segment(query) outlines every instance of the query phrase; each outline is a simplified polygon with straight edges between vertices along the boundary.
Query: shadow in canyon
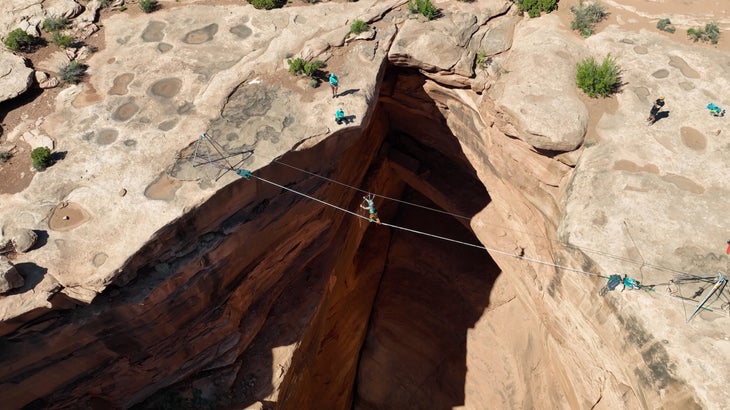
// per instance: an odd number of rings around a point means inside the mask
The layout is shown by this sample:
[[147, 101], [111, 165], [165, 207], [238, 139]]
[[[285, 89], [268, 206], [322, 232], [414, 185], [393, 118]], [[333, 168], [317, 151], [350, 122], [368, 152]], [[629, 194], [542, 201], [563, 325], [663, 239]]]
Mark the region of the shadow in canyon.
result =
[[[265, 408], [317, 408], [317, 401], [327, 408], [414, 408], [445, 409], [463, 405], [467, 365], [467, 336], [489, 303], [490, 289], [499, 271], [486, 250], [370, 223], [261, 182], [240, 179], [215, 193], [211, 199], [155, 234], [151, 241], [130, 258], [114, 282], [92, 304], [67, 311], [40, 327], [22, 327], [8, 337], [8, 354], [26, 355], [22, 377], [15, 375], [12, 381], [26, 387], [46, 366], [45, 350], [103, 358], [85, 365], [80, 377], [59, 378], [58, 383], [16, 400], [34, 408], [77, 404], [89, 408], [242, 408], [258, 402]], [[432, 99], [423, 90], [425, 78], [414, 70], [388, 68], [369, 127], [345, 127], [315, 147], [285, 155], [282, 161], [325, 177], [397, 200], [378, 199], [382, 222], [478, 245], [468, 220], [491, 200]], [[363, 194], [274, 163], [256, 171], [257, 176], [355, 211]]]
[[[488, 304], [492, 285], [500, 271], [485, 250], [433, 238], [424, 238], [411, 232], [395, 233], [390, 245], [386, 266], [374, 305], [367, 336], [360, 357], [353, 409], [450, 409], [464, 405], [467, 364], [467, 333], [480, 318]], [[478, 243], [472, 233], [453, 217], [434, 215], [431, 211], [409, 207], [401, 207], [393, 223], [406, 227], [469, 243]], [[432, 203], [419, 193], [409, 190], [402, 199], [432, 207]]]

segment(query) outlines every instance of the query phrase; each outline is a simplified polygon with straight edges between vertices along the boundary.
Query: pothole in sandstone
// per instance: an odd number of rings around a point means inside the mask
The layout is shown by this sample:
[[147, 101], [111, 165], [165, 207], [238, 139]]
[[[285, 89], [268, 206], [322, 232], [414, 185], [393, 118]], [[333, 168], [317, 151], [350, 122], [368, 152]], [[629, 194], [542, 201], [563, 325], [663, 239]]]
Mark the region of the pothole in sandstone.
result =
[[53, 208], [48, 224], [50, 229], [56, 231], [67, 231], [75, 228], [83, 224], [89, 219], [89, 215], [85, 209], [80, 205], [73, 202], [62, 202]]
[[129, 85], [134, 78], [134, 73], [124, 73], [114, 78], [112, 87], [109, 91], [109, 95], [123, 95], [127, 94]]
[[161, 41], [164, 37], [164, 33], [163, 31], [166, 26], [166, 22], [156, 21], [151, 21], [144, 30], [141, 36], [144, 42], [157, 42]]
[[161, 79], [152, 84], [149, 89], [149, 94], [156, 96], [169, 99], [176, 95], [180, 90], [182, 86], [182, 81], [178, 78], [170, 77], [172, 78], [167, 78]]
[[681, 127], [680, 132], [681, 138], [684, 145], [693, 150], [698, 151], [703, 151], [706, 147], [707, 143], [707, 139], [701, 132], [694, 128], [685, 126], [686, 127]]
[[165, 172], [156, 179], [145, 189], [144, 194], [147, 198], [155, 200], [171, 201], [175, 198], [175, 194], [182, 185], [182, 182], [169, 177]]
[[218, 25], [214, 23], [204, 27], [200, 29], [194, 30], [186, 34], [183, 40], [184, 43], [191, 44], [201, 44], [212, 40], [217, 32], [218, 30]]
[[112, 143], [117, 139], [118, 135], [118, 131], [114, 129], [105, 128], [97, 131], [97, 135], [96, 140], [97, 144], [102, 145], [108, 145]]
[[112, 115], [112, 119], [123, 122], [128, 120], [134, 116], [139, 110], [139, 106], [135, 102], [131, 101], [121, 105], [114, 111]]

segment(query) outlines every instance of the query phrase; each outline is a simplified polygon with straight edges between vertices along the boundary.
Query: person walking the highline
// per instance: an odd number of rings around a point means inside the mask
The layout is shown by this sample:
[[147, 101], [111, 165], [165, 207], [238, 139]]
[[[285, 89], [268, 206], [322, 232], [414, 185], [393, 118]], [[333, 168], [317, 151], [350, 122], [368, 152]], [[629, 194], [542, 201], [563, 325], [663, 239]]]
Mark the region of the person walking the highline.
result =
[[362, 209], [369, 210], [369, 218], [370, 222], [375, 222], [379, 225], [381, 223], [376, 209], [374, 203], [374, 197], [371, 193], [363, 197], [364, 202], [360, 205]]

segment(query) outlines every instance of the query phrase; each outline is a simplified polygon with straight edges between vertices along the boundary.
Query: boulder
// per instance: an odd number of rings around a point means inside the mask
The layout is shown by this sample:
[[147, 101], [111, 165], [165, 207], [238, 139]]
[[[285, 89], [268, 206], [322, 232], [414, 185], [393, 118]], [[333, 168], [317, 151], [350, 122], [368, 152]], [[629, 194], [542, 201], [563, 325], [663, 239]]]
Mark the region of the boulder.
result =
[[3, 13], [0, 13], [0, 33], [6, 33], [19, 28], [35, 36], [40, 36], [40, 27], [45, 19], [52, 16], [72, 18], [82, 12], [83, 8], [77, 1], [71, 0], [3, 0], [2, 5]]
[[490, 91], [490, 95], [496, 102], [499, 110], [507, 115], [519, 134], [518, 138], [539, 149], [564, 152], [577, 148], [583, 141], [588, 123], [588, 110], [579, 98], [574, 76], [574, 67], [584, 53], [583, 48], [571, 38], [560, 34], [557, 28], [561, 22], [557, 16], [549, 15], [543, 18], [523, 20], [519, 25], [514, 36], [514, 43], [504, 68], [509, 71], [509, 75], [503, 76], [498, 87], [493, 87]]
[[460, 29], [446, 21], [442, 22], [438, 20], [423, 22], [412, 19], [404, 22], [388, 53], [388, 59], [397, 66], [418, 67], [424, 71], [433, 72], [443, 70], [449, 70], [457, 64], [465, 50], [458, 46], [454, 31]]
[[5, 293], [9, 291], [24, 286], [24, 280], [17, 270], [13, 264], [7, 261], [0, 260], [0, 294]]
[[52, 150], [54, 149], [54, 141], [48, 136], [40, 133], [40, 131], [36, 129], [25, 132], [22, 134], [21, 139], [29, 145], [33, 149], [40, 147], [47, 147]]
[[26, 66], [25, 59], [8, 52], [0, 51], [0, 102], [11, 99], [25, 92], [31, 86], [33, 77], [33, 69]]
[[42, 71], [35, 71], [35, 79], [41, 89], [47, 89], [56, 87], [60, 84], [59, 80], [55, 77], [53, 77], [46, 73]]
[[73, 0], [47, 0], [42, 2], [43, 10], [46, 17], [65, 17], [70, 19], [81, 14], [84, 9], [80, 4]]
[[21, 229], [23, 228], [11, 230], [5, 237], [11, 240], [15, 251], [22, 253], [28, 252], [35, 244], [37, 240], [37, 234], [33, 230], [29, 229]]

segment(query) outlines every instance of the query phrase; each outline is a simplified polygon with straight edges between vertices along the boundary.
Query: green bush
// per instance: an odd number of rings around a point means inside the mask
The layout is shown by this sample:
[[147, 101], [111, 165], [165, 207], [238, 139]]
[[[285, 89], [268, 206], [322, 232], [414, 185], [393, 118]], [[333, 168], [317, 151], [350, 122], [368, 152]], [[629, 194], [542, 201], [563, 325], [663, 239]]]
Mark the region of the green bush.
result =
[[296, 75], [304, 72], [304, 65], [306, 61], [300, 57], [298, 57], [294, 59], [289, 58], [288, 57], [287, 62], [289, 66], [289, 72]]
[[305, 63], [303, 69], [305, 75], [311, 77], [317, 75], [320, 69], [326, 65], [323, 61], [315, 59]]
[[32, 150], [31, 154], [32, 164], [35, 169], [41, 171], [46, 169], [50, 165], [51, 159], [51, 150], [47, 147], [39, 147]]
[[687, 34], [689, 38], [696, 42], [700, 40], [704, 42], [710, 42], [715, 45], [719, 40], [720, 31], [718, 26], [716, 22], [711, 22], [706, 24], [704, 28], [697, 27], [691, 28], [687, 30]]
[[6, 162], [11, 159], [13, 155], [12, 154], [10, 151], [6, 151], [2, 150], [4, 151], [0, 151], [0, 163], [2, 163]]
[[73, 59], [68, 65], [64, 67], [59, 70], [59, 79], [64, 83], [70, 83], [75, 84], [79, 83], [85, 74], [87, 66]]
[[620, 84], [620, 67], [612, 56], [608, 54], [599, 66], [593, 57], [586, 58], [576, 65], [577, 70], [576, 79], [578, 87], [591, 97], [594, 98], [598, 96], [606, 97], [617, 91]]
[[156, 10], [159, 6], [159, 5], [157, 0], [140, 0], [139, 5], [140, 9], [145, 13], [150, 13]]
[[109, 4], [110, 6], [112, 0], [100, 0], [99, 3], [99, 7], [102, 9], [109, 7]]
[[51, 41], [62, 48], [66, 48], [74, 43], [74, 39], [72, 36], [68, 35], [61, 34], [60, 32], [54, 32], [53, 36]]
[[289, 72], [295, 75], [303, 74], [309, 77], [315, 77], [318, 73], [321, 68], [325, 66], [325, 64], [323, 61], [315, 59], [316, 60], [307, 61], [301, 58], [302, 57], [298, 57], [294, 59], [288, 58], [287, 62], [289, 66]]
[[481, 69], [485, 69], [489, 64], [488, 62], [489, 60], [487, 56], [486, 51], [482, 50], [480, 50], [476, 55], [476, 64], [477, 68]]
[[368, 24], [364, 21], [359, 19], [355, 19], [350, 26], [350, 32], [356, 35], [361, 33], [367, 31], [369, 28]]
[[11, 50], [16, 51], [31, 51], [37, 43], [37, 39], [33, 36], [19, 28], [10, 32], [7, 36], [4, 41], [5, 46]]
[[671, 23], [670, 19], [669, 18], [665, 18], [658, 21], [656, 26], [659, 30], [671, 33], [675, 33], [676, 29]]
[[705, 31], [707, 37], [712, 44], [717, 44], [719, 40], [720, 32], [718, 24], [716, 22], [706, 23], [705, 27], [704, 31]]
[[53, 32], [61, 30], [67, 27], [69, 23], [68, 19], [64, 17], [50, 17], [45, 19], [42, 25], [44, 31], [49, 32]]
[[557, 9], [558, 4], [558, 0], [517, 0], [517, 4], [521, 11], [526, 12], [532, 18], [540, 16], [542, 11], [548, 13]]
[[594, 28], [596, 24], [606, 18], [608, 14], [605, 8], [599, 2], [594, 2], [587, 5], [581, 0], [578, 6], [571, 7], [571, 11], [574, 15], [574, 19], [571, 23], [571, 29], [579, 31], [584, 37], [588, 37], [594, 33]]
[[276, 8], [281, 8], [286, 4], [286, 0], [248, 0], [250, 4], [254, 6], [257, 9], [261, 9], [270, 10]]
[[410, 12], [415, 13], [420, 13], [429, 20], [432, 20], [438, 17], [440, 13], [436, 7], [432, 4], [430, 0], [408, 0], [408, 8]]

